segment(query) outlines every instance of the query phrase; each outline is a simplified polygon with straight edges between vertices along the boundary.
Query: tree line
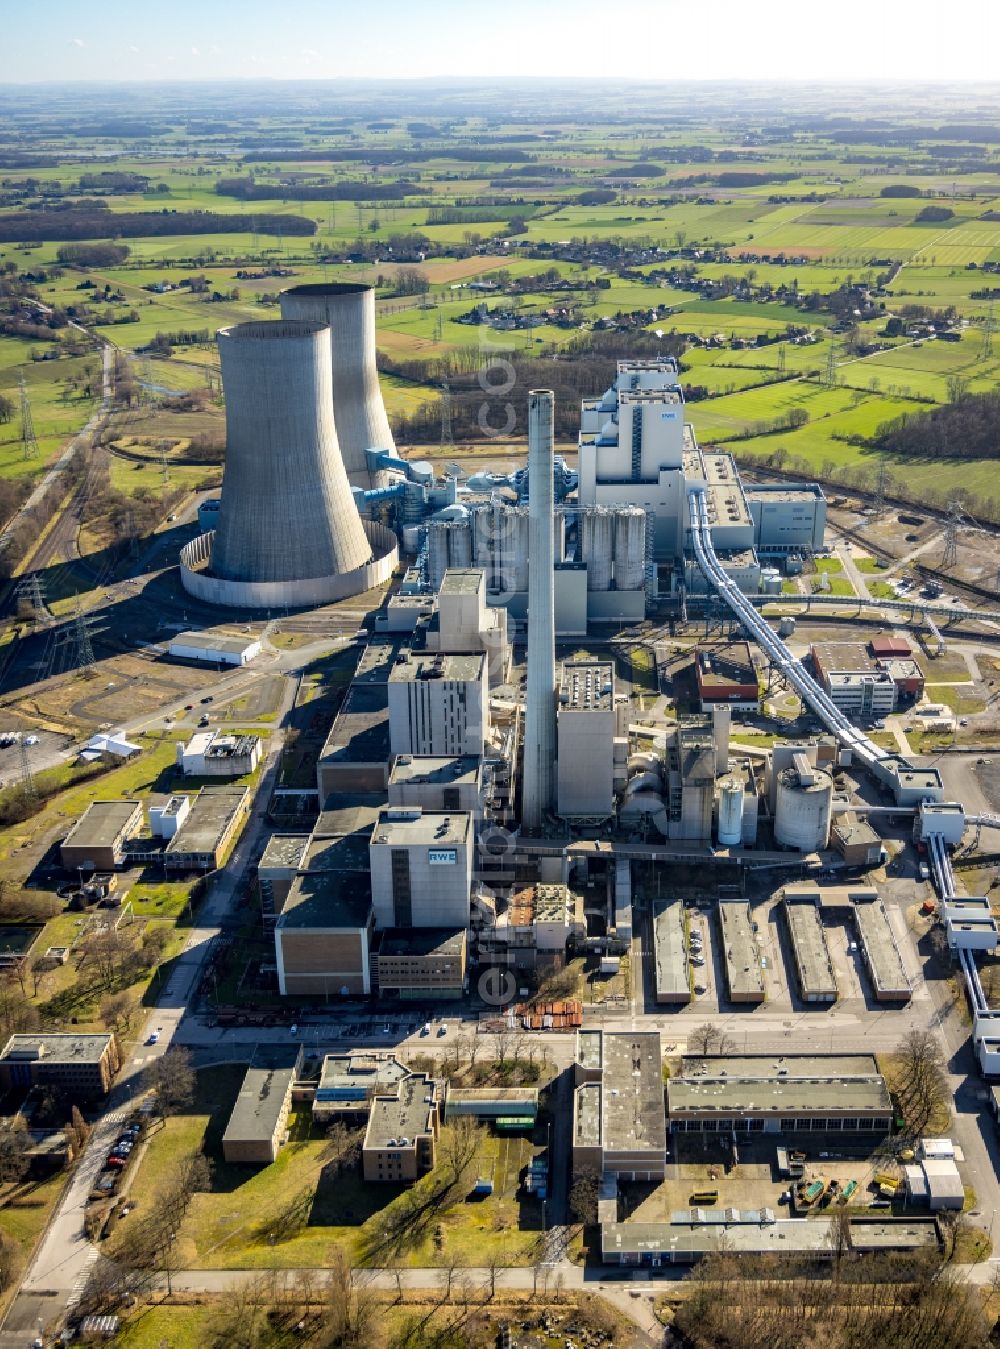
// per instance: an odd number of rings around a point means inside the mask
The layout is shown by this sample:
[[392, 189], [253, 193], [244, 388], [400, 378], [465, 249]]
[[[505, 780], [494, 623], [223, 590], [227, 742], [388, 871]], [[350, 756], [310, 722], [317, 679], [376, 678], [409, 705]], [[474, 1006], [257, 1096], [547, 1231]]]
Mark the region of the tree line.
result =
[[421, 187], [406, 180], [384, 183], [373, 183], [360, 180], [346, 180], [332, 184], [309, 185], [298, 183], [257, 183], [251, 177], [219, 178], [214, 188], [218, 195], [234, 197], [243, 200], [260, 200], [289, 199], [303, 201], [358, 201], [399, 200], [416, 195], [429, 195], [430, 189]]
[[878, 448], [893, 454], [935, 459], [991, 459], [1000, 457], [1000, 391], [972, 394], [962, 392], [959, 384], [953, 391], [958, 396], [951, 402], [928, 411], [902, 415], [878, 426], [874, 438]]
[[240, 215], [203, 211], [154, 211], [114, 212], [94, 208], [69, 211], [42, 210], [13, 212], [0, 216], [0, 242], [79, 240], [127, 237], [155, 237], [179, 235], [259, 233], [288, 237], [314, 235], [318, 229], [315, 221], [298, 215], [266, 214]]

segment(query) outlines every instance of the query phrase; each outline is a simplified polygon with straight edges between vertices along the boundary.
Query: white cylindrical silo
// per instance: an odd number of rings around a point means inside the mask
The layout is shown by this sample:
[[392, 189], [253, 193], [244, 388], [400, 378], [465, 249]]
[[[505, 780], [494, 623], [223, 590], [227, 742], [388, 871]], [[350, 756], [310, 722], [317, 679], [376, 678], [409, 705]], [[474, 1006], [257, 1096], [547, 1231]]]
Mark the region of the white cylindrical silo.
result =
[[834, 782], [826, 772], [808, 765], [805, 772], [794, 764], [778, 774], [774, 830], [775, 844], [807, 853], [826, 848], [829, 839]]
[[474, 564], [485, 569], [487, 590], [506, 595], [525, 592], [528, 588], [528, 512], [527, 508], [496, 502], [475, 510], [472, 528], [472, 549]]
[[556, 690], [554, 592], [554, 504], [553, 481], [554, 397], [550, 390], [534, 390], [529, 393], [528, 422], [528, 463], [531, 485], [529, 513], [529, 562], [526, 714], [523, 747], [522, 824], [526, 830], [537, 831], [554, 804], [556, 743]]
[[742, 821], [744, 792], [742, 783], [737, 778], [725, 778], [720, 785], [718, 816], [718, 841], [721, 846], [739, 846], [742, 840]]
[[613, 556], [613, 513], [602, 507], [590, 507], [583, 512], [580, 523], [580, 546], [581, 558], [587, 565], [587, 591], [607, 591], [611, 589]]
[[428, 582], [432, 589], [437, 590], [440, 586], [449, 564], [449, 527], [446, 521], [430, 521], [427, 527], [427, 562]]
[[222, 329], [217, 335], [226, 405], [226, 451], [224, 479], [211, 563], [213, 576], [239, 582], [286, 582], [336, 576], [365, 567], [373, 553], [352, 495], [339, 448], [333, 414], [330, 331], [321, 322], [278, 320], [245, 323]]
[[469, 568], [472, 563], [472, 551], [471, 530], [468, 518], [449, 521], [449, 565], [454, 568]]
[[370, 448], [394, 451], [395, 446], [381, 394], [376, 364], [374, 289], [369, 285], [352, 283], [321, 283], [296, 286], [282, 293], [280, 299], [283, 318], [316, 320], [325, 323], [331, 329], [332, 395], [337, 435], [351, 485], [365, 488], [382, 485], [380, 474], [370, 475], [365, 451]]
[[622, 507], [614, 512], [614, 584], [617, 591], [637, 591], [643, 589], [645, 581], [646, 541], [646, 512], [638, 507]]

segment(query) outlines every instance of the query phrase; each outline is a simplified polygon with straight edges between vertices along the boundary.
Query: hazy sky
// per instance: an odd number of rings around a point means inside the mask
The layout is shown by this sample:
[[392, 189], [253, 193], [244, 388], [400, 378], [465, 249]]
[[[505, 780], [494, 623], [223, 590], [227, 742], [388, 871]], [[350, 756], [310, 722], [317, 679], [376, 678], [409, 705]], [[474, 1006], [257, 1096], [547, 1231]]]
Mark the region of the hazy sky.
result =
[[1000, 0], [719, 0], [497, 0], [254, 0], [171, 0], [166, 4], [125, 0], [0, 0], [0, 48], [4, 53], [4, 80], [402, 77], [455, 76], [595, 76], [650, 79], [865, 79], [1000, 80]]

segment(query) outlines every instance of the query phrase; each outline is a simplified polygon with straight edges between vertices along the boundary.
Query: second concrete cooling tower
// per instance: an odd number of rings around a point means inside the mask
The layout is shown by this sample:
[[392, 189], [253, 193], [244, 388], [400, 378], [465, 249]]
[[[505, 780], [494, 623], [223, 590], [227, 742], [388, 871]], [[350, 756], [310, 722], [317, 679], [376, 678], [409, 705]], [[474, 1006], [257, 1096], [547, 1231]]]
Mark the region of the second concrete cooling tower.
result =
[[388, 578], [397, 558], [395, 535], [380, 525], [362, 522], [349, 485], [338, 444], [333, 413], [331, 339], [329, 328], [321, 322], [281, 320], [245, 323], [221, 330], [218, 335], [226, 410], [226, 463], [217, 530], [196, 539], [182, 551], [181, 570], [185, 589], [210, 603], [258, 608], [320, 604], [364, 591]]
[[383, 402], [376, 367], [374, 290], [369, 285], [346, 283], [298, 285], [282, 293], [280, 299], [283, 318], [318, 321], [330, 326], [332, 348], [332, 394], [337, 436], [350, 484], [365, 489], [377, 485], [368, 469], [366, 450], [370, 448], [393, 451], [395, 447]]

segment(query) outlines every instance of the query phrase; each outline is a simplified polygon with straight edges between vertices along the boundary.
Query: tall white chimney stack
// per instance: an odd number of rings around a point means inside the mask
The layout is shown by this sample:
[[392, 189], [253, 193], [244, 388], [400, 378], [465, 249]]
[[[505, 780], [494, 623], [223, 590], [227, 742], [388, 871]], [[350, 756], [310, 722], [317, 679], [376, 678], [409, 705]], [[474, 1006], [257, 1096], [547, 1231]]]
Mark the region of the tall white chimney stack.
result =
[[556, 742], [556, 691], [554, 598], [553, 393], [549, 390], [529, 391], [528, 428], [528, 474], [529, 500], [527, 698], [524, 742], [521, 822], [525, 830], [538, 831], [547, 811], [554, 807]]

